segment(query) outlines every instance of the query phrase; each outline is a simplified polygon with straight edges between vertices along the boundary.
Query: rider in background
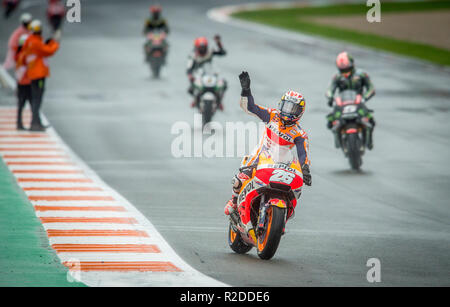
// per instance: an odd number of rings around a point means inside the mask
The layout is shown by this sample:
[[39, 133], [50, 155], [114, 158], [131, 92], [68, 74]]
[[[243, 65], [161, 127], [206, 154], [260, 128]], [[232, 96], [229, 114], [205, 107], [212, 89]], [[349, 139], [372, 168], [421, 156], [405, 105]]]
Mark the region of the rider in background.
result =
[[4, 7], [4, 15], [5, 19], [9, 18], [9, 17], [16, 8], [18, 5], [20, 0], [3, 0], [2, 3]]
[[[300, 126], [299, 121], [304, 113], [305, 109], [305, 101], [303, 97], [300, 93], [293, 91], [288, 91], [282, 96], [277, 109], [267, 108], [255, 104], [250, 88], [250, 78], [247, 72], [242, 72], [239, 76], [242, 90], [241, 92], [240, 107], [247, 113], [256, 116], [265, 123], [266, 127], [262, 142], [250, 156], [244, 157], [242, 166], [251, 166], [258, 163], [259, 155], [265, 142], [271, 144], [289, 149], [295, 148], [299, 163], [302, 169], [304, 183], [309, 186], [311, 185], [310, 163], [308, 155], [309, 148], [308, 137], [306, 133]], [[242, 172], [235, 176], [232, 181], [232, 197], [225, 206], [224, 211], [226, 215], [230, 215], [233, 211], [237, 209], [237, 197], [242, 186], [243, 182], [251, 178], [251, 171], [247, 172]], [[251, 226], [250, 217], [246, 216], [244, 208], [239, 208], [241, 219], [250, 235]]]
[[167, 35], [169, 32], [169, 28], [166, 19], [162, 18], [161, 15], [162, 10], [161, 6], [157, 5], [155, 5], [150, 7], [150, 9], [151, 17], [146, 19], [143, 32], [146, 34], [155, 30], [160, 30], [165, 31]]
[[[223, 56], [227, 54], [222, 44], [221, 39], [219, 35], [214, 35], [214, 41], [216, 42], [217, 48], [212, 50], [208, 47], [208, 41], [206, 37], [199, 37], [194, 40], [194, 49], [193, 53], [189, 56], [188, 63], [187, 73], [190, 84], [188, 91], [189, 94], [194, 95], [194, 72], [198, 69], [202, 67], [206, 63], [211, 63], [214, 56]], [[196, 107], [198, 103], [196, 99], [192, 102], [191, 107]], [[222, 100], [219, 98], [219, 109], [223, 110]], [[224, 92], [227, 87], [226, 82]]]
[[47, 17], [49, 22], [52, 27], [53, 31], [56, 31], [60, 29], [62, 22], [66, 12], [65, 7], [60, 1], [61, 0], [49, 0], [47, 11]]
[[20, 37], [24, 34], [30, 34], [28, 27], [32, 20], [31, 14], [27, 13], [23, 13], [20, 17], [20, 21], [21, 25], [13, 32], [9, 39], [8, 44], [8, 50], [7, 55], [3, 64], [3, 67], [7, 70], [13, 68], [15, 65], [15, 59], [19, 41]]
[[[329, 87], [326, 93], [326, 97], [328, 101], [328, 105], [332, 107], [336, 90], [340, 92], [347, 90], [355, 90], [358, 94], [362, 95], [362, 103], [366, 102], [375, 95], [375, 89], [367, 73], [359, 69], [355, 68], [353, 57], [346, 52], [341, 52], [336, 59], [336, 64], [339, 71], [333, 78]], [[367, 108], [363, 108], [365, 111], [364, 117], [367, 117], [372, 127], [369, 132], [368, 148], [371, 150], [373, 147], [373, 129], [375, 126], [374, 118]], [[333, 112], [327, 116], [327, 126], [330, 130], [333, 126], [333, 123], [338, 119]]]

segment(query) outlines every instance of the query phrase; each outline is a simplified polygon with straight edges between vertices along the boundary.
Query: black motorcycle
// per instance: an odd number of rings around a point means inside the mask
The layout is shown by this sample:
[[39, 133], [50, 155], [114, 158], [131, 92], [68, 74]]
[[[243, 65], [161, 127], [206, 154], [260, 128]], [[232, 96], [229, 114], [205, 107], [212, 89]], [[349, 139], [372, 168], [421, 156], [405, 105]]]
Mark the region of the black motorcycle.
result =
[[340, 94], [334, 98], [335, 106], [334, 113], [335, 123], [332, 129], [335, 136], [335, 145], [343, 150], [344, 154], [348, 159], [352, 169], [357, 170], [362, 166], [362, 157], [368, 144], [371, 129], [373, 128], [366, 115], [371, 112], [362, 101], [362, 96], [353, 90], [346, 90], [339, 93]]

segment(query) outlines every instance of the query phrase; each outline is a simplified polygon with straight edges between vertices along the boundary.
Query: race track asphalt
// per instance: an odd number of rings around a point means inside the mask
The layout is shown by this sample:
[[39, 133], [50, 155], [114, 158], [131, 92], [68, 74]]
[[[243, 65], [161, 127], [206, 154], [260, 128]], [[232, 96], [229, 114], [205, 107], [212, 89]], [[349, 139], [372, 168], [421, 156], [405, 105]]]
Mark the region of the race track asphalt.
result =
[[[148, 1], [97, 0], [83, 2], [81, 24], [65, 24], [61, 49], [50, 61], [53, 76], [48, 80], [43, 110], [51, 123], [72, 149], [110, 185], [137, 207], [156, 227], [180, 256], [196, 269], [216, 279], [235, 286], [372, 286], [366, 279], [368, 258], [378, 258], [381, 263], [381, 286], [415, 286], [450, 285], [450, 166], [448, 162], [450, 143], [450, 74], [448, 70], [395, 56], [322, 40], [307, 44], [212, 21], [205, 16], [208, 8], [223, 5], [225, 1], [163, 1], [164, 13], [171, 26], [169, 61], [160, 80], [152, 79], [143, 59], [141, 30], [148, 11]], [[294, 219], [288, 223], [288, 233], [283, 237], [276, 255], [271, 261], [261, 261], [254, 250], [247, 255], [235, 255], [226, 244], [227, 222], [222, 210], [230, 195], [230, 180], [239, 165], [240, 158], [174, 158], [171, 152], [171, 144], [176, 136], [170, 133], [173, 124], [180, 121], [192, 122], [195, 111], [191, 109], [185, 73], [187, 57], [195, 37], [203, 35], [211, 38], [219, 32], [229, 55], [214, 62], [230, 85], [225, 97], [225, 110], [213, 119], [219, 122], [256, 121], [241, 110], [238, 104], [240, 89], [237, 75], [244, 69], [252, 76], [252, 90], [257, 104], [274, 107], [285, 90], [300, 90], [308, 100], [302, 126], [309, 134], [312, 165], [313, 186], [305, 188]], [[332, 136], [325, 126], [325, 116], [329, 111], [323, 95], [335, 70], [334, 57], [343, 49], [351, 50], [358, 65], [369, 73], [378, 93], [369, 103], [376, 117], [375, 148], [365, 156], [361, 172], [353, 172], [340, 151], [334, 148]], [[15, 24], [1, 20], [0, 46], [3, 53], [7, 36]], [[43, 8], [31, 7], [33, 14], [43, 16]]]

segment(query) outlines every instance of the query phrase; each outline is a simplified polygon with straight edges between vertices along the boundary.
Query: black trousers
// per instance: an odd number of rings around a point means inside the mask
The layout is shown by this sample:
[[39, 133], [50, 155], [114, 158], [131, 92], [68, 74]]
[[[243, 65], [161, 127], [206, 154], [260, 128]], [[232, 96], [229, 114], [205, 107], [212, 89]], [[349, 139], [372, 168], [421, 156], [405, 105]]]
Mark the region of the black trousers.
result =
[[41, 78], [41, 79], [32, 80], [31, 85], [31, 99], [32, 119], [31, 126], [42, 126], [41, 120], [40, 117], [40, 109], [42, 102], [44, 92], [45, 88], [45, 78]]
[[62, 19], [63, 17], [59, 15], [54, 15], [56, 16], [52, 16], [49, 18], [50, 20], [51, 25], [53, 29], [53, 31], [60, 29], [62, 23]]
[[17, 95], [18, 101], [17, 99], [18, 104], [17, 111], [17, 124], [18, 128], [23, 126], [22, 117], [22, 112], [25, 106], [27, 101], [31, 104], [31, 86], [30, 84], [26, 85], [22, 85], [18, 84], [17, 89]]

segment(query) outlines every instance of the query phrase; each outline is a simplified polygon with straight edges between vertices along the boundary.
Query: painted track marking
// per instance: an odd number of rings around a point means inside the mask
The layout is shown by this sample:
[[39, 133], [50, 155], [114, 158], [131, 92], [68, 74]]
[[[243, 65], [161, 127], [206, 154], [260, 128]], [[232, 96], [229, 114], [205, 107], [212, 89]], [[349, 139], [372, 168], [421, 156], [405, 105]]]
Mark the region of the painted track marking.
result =
[[[0, 155], [31, 202], [48, 235], [50, 245], [57, 253], [62, 263], [72, 271], [84, 272], [79, 279], [86, 284], [93, 286], [121, 285], [134, 286], [223, 286], [225, 285], [197, 271], [184, 262], [170, 247], [149, 221], [125, 199], [107, 185], [82, 161], [71, 151], [51, 127], [46, 133], [35, 133], [15, 130], [15, 118], [16, 110], [12, 108], [0, 108]], [[30, 111], [25, 110], [24, 121], [29, 121]]]

